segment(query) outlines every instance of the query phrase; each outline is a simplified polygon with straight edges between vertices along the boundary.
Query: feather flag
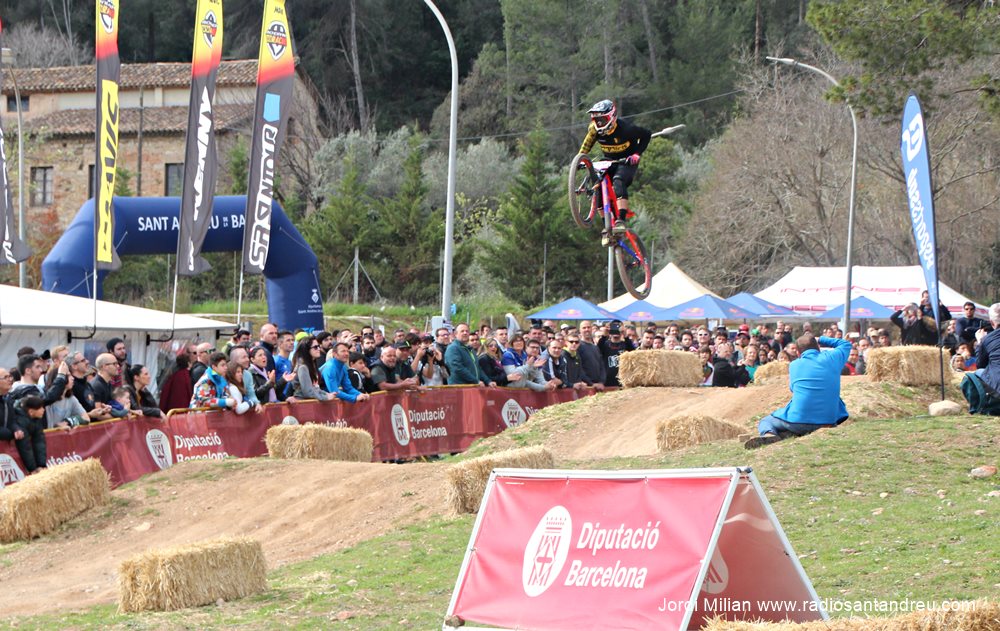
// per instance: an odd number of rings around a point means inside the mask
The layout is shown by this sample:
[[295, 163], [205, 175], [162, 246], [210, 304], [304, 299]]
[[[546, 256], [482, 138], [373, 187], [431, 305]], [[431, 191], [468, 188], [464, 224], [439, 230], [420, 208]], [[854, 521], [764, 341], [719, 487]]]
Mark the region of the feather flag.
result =
[[200, 254], [210, 223], [218, 169], [214, 123], [213, 101], [223, 42], [223, 19], [222, 0], [198, 0], [192, 60], [192, 75], [178, 243], [177, 273], [184, 276], [193, 276], [209, 270], [211, 266]]
[[[0, 219], [3, 225], [2, 251], [0, 251], [0, 265], [15, 264], [26, 260], [31, 254], [30, 248], [21, 241], [15, 229], [14, 222], [14, 213], [10, 188], [6, 166], [6, 152], [2, 126], [0, 126]], [[0, 40], [2, 40], [2, 22], [0, 22]]]
[[294, 79], [294, 64], [291, 35], [284, 0], [266, 0], [265, 5], [258, 65], [256, 102], [253, 125], [243, 249], [243, 272], [250, 274], [263, 274], [269, 248], [271, 223], [271, 208], [274, 192], [275, 167], [278, 153], [285, 136]]
[[112, 207], [118, 156], [119, 116], [119, 88], [120, 66], [118, 43], [119, 0], [96, 0], [96, 31], [95, 46], [96, 68], [97, 123], [96, 134], [97, 146], [96, 159], [95, 214], [95, 255], [96, 269], [117, 270], [121, 264], [114, 247], [114, 219]]

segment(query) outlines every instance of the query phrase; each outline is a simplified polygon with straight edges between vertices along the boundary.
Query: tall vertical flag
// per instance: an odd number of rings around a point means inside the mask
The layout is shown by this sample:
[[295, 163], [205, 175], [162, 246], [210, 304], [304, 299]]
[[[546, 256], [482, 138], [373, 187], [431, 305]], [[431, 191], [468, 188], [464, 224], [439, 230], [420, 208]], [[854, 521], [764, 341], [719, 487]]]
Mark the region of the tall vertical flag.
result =
[[95, 46], [96, 68], [97, 124], [96, 135], [97, 145], [95, 169], [96, 176], [95, 197], [95, 255], [96, 269], [117, 270], [121, 264], [114, 247], [114, 222], [112, 205], [118, 156], [119, 108], [119, 88], [120, 66], [118, 43], [119, 0], [96, 0], [96, 31]]
[[912, 92], [906, 100], [903, 116], [901, 139], [902, 166], [913, 232], [919, 257], [924, 273], [930, 303], [933, 309], [936, 324], [940, 330], [938, 274], [936, 260], [935, 223], [929, 150], [920, 103], [916, 95]]
[[280, 147], [284, 139], [294, 80], [294, 63], [291, 36], [284, 0], [266, 0], [265, 4], [258, 64], [257, 89], [251, 148], [243, 253], [243, 272], [251, 274], [263, 274], [269, 247], [275, 166]]
[[[21, 241], [15, 229], [14, 222], [14, 213], [11, 193], [6, 166], [6, 153], [2, 125], [0, 125], [0, 219], [3, 225], [2, 251], [0, 251], [0, 265], [15, 264], [25, 260], [31, 255], [31, 249]], [[0, 44], [2, 44], [2, 21], [0, 21]], [[2, 73], [0, 73], [0, 86], [2, 86]]]
[[223, 15], [222, 0], [198, 0], [197, 7], [192, 60], [192, 75], [178, 241], [177, 273], [186, 276], [193, 276], [209, 270], [211, 266], [200, 254], [209, 227], [218, 169], [214, 123], [213, 102], [223, 43]]

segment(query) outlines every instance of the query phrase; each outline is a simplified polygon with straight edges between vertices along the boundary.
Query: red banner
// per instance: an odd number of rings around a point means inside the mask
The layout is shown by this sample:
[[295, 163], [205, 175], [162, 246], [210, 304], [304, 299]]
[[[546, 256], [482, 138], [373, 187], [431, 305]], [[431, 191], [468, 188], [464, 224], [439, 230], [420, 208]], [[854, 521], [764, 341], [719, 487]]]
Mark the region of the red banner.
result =
[[586, 628], [611, 629], [696, 629], [706, 619], [720, 614], [724, 619], [811, 620], [825, 618], [820, 603], [751, 472], [730, 468], [668, 471], [566, 471], [496, 470], [488, 486], [446, 616], [477, 626], [546, 630]]
[[[312, 401], [266, 405], [262, 413], [239, 416], [230, 411], [190, 411], [172, 414], [164, 421], [148, 419], [103, 422], [67, 430], [51, 430], [46, 433], [49, 465], [95, 457], [100, 459], [116, 486], [188, 459], [220, 459], [228, 457], [255, 457], [267, 454], [264, 438], [268, 429], [291, 415], [297, 421], [363, 429], [372, 435], [374, 444], [373, 462], [399, 460], [465, 451], [473, 441], [523, 423], [540, 408], [593, 393], [568, 390], [551, 392], [473, 387], [441, 387], [422, 392], [378, 393], [367, 402], [356, 403]], [[0, 443], [0, 486], [22, 479], [24, 470], [13, 443]]]

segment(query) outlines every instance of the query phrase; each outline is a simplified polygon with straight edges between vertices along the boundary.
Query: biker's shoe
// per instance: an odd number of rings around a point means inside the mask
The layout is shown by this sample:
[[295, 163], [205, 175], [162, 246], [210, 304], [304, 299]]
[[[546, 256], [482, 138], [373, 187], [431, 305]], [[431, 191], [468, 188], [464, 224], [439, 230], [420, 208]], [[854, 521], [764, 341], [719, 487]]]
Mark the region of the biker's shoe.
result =
[[612, 235], [606, 230], [601, 231], [601, 243], [602, 247], [610, 247], [612, 244]]
[[612, 229], [612, 234], [615, 236], [623, 236], [626, 232], [626, 222], [622, 219], [617, 219], [614, 223]]

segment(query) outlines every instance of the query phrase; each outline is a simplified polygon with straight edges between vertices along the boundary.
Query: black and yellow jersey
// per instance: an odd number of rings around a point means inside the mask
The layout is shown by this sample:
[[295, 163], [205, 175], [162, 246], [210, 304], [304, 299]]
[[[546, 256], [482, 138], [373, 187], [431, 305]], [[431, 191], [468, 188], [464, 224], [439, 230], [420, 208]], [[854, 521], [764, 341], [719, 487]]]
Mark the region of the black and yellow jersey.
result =
[[611, 129], [603, 133], [598, 132], [593, 122], [589, 124], [588, 132], [580, 148], [580, 153], [588, 154], [596, 141], [600, 146], [605, 158], [615, 160], [634, 154], [641, 154], [648, 146], [652, 135], [651, 131], [623, 119], [618, 119]]

